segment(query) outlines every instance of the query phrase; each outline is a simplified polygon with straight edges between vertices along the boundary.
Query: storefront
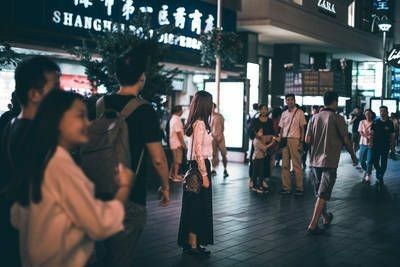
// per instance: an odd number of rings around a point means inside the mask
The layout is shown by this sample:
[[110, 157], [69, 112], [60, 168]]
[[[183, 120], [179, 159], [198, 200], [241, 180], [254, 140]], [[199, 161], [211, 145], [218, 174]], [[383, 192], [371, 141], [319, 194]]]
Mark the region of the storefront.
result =
[[[170, 46], [169, 50], [164, 63], [167, 69], [179, 68], [180, 72], [173, 80], [173, 95], [167, 97], [169, 108], [173, 105], [182, 105], [186, 111], [193, 95], [199, 90], [205, 89], [204, 80], [214, 79], [214, 69], [200, 66], [200, 43], [199, 38], [202, 33], [210, 31], [215, 27], [217, 18], [216, 6], [208, 1], [174, 0], [140, 0], [134, 1], [116, 0], [112, 1], [74, 0], [64, 0], [56, 1], [46, 0], [36, 1], [8, 0], [0, 12], [1, 27], [0, 34], [4, 39], [12, 44], [14, 48], [25, 54], [41, 54], [48, 55], [55, 59], [60, 66], [62, 71], [61, 84], [64, 89], [76, 91], [85, 95], [106, 92], [105, 88], [92, 88], [85, 75], [85, 69], [71, 56], [63, 48], [82, 45], [82, 40], [87, 39], [90, 34], [99, 34], [103, 31], [111, 30], [117, 27], [136, 31], [140, 31], [129, 21], [137, 12], [146, 13], [151, 17], [151, 23], [155, 29], [161, 26], [169, 25], [174, 29], [169, 33], [164, 33], [158, 41]], [[3, 89], [0, 93], [0, 113], [6, 110], [14, 87], [13, 70], [5, 70], [0, 73], [0, 85]], [[236, 31], [236, 10], [223, 8], [222, 17], [222, 26], [225, 31]], [[223, 79], [240, 76], [239, 71], [223, 70], [222, 75]], [[240, 126], [243, 135], [243, 122]], [[229, 97], [222, 101], [229, 101]]]

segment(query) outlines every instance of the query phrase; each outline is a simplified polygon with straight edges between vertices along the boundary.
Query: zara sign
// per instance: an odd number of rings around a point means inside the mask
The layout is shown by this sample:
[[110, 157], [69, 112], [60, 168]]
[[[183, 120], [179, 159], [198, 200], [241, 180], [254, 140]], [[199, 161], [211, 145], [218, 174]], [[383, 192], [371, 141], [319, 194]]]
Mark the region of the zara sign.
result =
[[335, 4], [330, 1], [326, 0], [318, 0], [318, 1], [317, 5], [319, 9], [323, 12], [333, 16], [336, 16], [336, 8]]

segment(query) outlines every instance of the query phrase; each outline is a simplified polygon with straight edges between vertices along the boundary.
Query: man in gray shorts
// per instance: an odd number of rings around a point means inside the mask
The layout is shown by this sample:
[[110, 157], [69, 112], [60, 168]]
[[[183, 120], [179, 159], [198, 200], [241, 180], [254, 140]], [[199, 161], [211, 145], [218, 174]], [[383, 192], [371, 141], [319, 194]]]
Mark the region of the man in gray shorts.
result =
[[351, 156], [354, 166], [357, 162], [356, 157], [350, 140], [348, 136], [347, 126], [343, 117], [337, 114], [336, 110], [338, 106], [338, 94], [334, 92], [325, 92], [324, 99], [325, 108], [313, 117], [311, 122], [308, 126], [306, 137], [306, 143], [311, 146], [310, 161], [310, 165], [313, 169], [313, 177], [315, 190], [317, 198], [312, 218], [307, 230], [307, 234], [317, 235], [323, 233], [323, 229], [318, 227], [318, 222], [321, 216], [323, 217], [323, 224], [325, 227], [329, 226], [333, 218], [333, 214], [327, 212], [327, 203], [330, 199], [332, 190], [336, 180], [337, 174], [337, 169], [343, 144]]

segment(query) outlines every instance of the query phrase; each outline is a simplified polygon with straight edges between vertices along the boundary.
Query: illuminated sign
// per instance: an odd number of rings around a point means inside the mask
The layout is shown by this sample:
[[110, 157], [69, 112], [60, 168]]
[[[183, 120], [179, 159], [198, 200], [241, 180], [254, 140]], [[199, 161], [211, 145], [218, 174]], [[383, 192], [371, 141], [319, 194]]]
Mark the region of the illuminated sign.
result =
[[[171, 33], [166, 33], [162, 35], [159, 41], [163, 43], [175, 46], [192, 49], [199, 50], [201, 46], [199, 36], [210, 31], [215, 27], [216, 19], [216, 7], [207, 3], [184, 0], [179, 1], [131, 0], [66, 0], [64, 1], [47, 1], [46, 10], [47, 13], [46, 18], [52, 27], [63, 30], [68, 29], [78, 31], [92, 31], [96, 32], [109, 31], [116, 29], [128, 29], [134, 32], [140, 30], [131, 24], [132, 17], [139, 12], [148, 14], [151, 18], [151, 22], [154, 28], [156, 28], [167, 25], [173, 25], [176, 29]], [[234, 26], [236, 18], [233, 11], [224, 10], [224, 15], [228, 12], [227, 17], [228, 21], [227, 30], [234, 31]]]
[[393, 48], [389, 53], [387, 59], [388, 64], [394, 67], [399, 68], [400, 68], [400, 49], [398, 46], [397, 48]]
[[336, 15], [336, 8], [335, 4], [329, 1], [325, 0], [318, 0], [317, 6], [323, 11], [331, 15]]
[[374, 0], [373, 5], [375, 10], [385, 10], [383, 11], [389, 10], [389, 0]]

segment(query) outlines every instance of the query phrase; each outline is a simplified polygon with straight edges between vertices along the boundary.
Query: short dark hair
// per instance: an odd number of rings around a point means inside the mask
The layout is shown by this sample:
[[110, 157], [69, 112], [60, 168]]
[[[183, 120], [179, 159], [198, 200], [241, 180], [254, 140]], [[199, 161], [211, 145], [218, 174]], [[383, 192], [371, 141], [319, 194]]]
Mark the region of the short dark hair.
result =
[[268, 109], [268, 108], [267, 104], [261, 103], [263, 104], [259, 104], [258, 106], [258, 110], [260, 110], [265, 107]]
[[384, 105], [383, 105], [378, 108], [380, 109], [386, 109], [386, 111], [388, 111], [388, 107]]
[[314, 110], [319, 110], [320, 106], [316, 105], [313, 105], [312, 108]]
[[328, 91], [324, 93], [324, 105], [327, 106], [332, 104], [333, 102], [338, 101], [339, 96], [338, 95], [336, 92], [332, 91]]
[[285, 99], [290, 98], [288, 97], [293, 97], [291, 98], [295, 99], [295, 95], [293, 94], [286, 94]]
[[116, 71], [116, 77], [118, 81], [121, 86], [130, 86], [136, 84], [143, 73], [145, 73], [148, 59], [147, 53], [145, 49], [139, 47], [135, 49], [132, 49], [125, 53], [117, 59], [116, 64], [115, 73]]
[[42, 91], [47, 81], [45, 74], [47, 72], [60, 72], [60, 68], [54, 61], [47, 57], [43, 56], [35, 56], [22, 61], [19, 63], [15, 71], [15, 90], [17, 97], [19, 101], [22, 106], [26, 106], [28, 103], [28, 94], [29, 90], [34, 89], [40, 91]]
[[180, 105], [176, 105], [178, 106], [174, 106], [171, 110], [171, 113], [174, 114], [176, 114], [182, 111], [182, 106]]

